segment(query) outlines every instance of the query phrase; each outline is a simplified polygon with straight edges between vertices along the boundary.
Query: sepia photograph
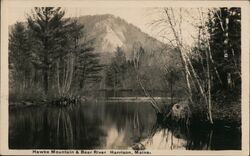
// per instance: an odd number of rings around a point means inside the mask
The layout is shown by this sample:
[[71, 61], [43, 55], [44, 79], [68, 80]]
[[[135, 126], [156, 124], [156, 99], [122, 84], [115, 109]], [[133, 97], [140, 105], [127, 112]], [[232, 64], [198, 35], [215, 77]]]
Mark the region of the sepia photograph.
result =
[[[243, 121], [242, 112], [249, 113], [249, 106], [243, 108], [243, 87], [247, 94], [249, 88], [243, 84], [243, 76], [249, 77], [249, 59], [244, 66], [242, 59], [249, 56], [249, 47], [243, 49], [243, 18], [243, 6], [190, 6], [152, 5], [130, 2], [126, 5], [75, 5], [71, 6], [63, 5], [8, 5], [6, 23], [8, 37], [6, 41], [6, 59], [7, 82], [6, 99], [1, 93], [1, 101], [6, 100], [6, 143], [8, 150], [28, 150], [30, 154], [99, 154], [123, 155], [140, 154], [151, 155], [158, 150], [165, 155], [169, 151], [181, 151], [185, 153], [191, 151], [243, 151], [244, 137], [249, 137], [248, 123], [249, 114], [245, 115]], [[243, 67], [247, 68], [247, 75], [243, 71]], [[243, 128], [244, 121], [248, 126]]]

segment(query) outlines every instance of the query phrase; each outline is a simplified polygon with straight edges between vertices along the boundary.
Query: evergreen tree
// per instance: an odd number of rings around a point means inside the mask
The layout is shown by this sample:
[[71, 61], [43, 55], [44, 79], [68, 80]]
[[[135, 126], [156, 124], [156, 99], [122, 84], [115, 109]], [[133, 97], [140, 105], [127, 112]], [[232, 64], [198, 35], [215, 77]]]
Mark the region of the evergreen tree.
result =
[[214, 79], [213, 83], [214, 85], [213, 92], [218, 92], [219, 89], [222, 94], [226, 95], [227, 98], [229, 94], [234, 94], [234, 97], [239, 97], [241, 94], [241, 12], [240, 8], [231, 8], [221, 8], [212, 13], [209, 14], [210, 19], [207, 25], [209, 29], [210, 37], [211, 52], [214, 60], [214, 64], [218, 70], [219, 75], [222, 81], [221, 85], [218, 80]]
[[63, 17], [65, 13], [59, 6], [59, 8], [49, 7], [35, 7], [33, 13], [33, 15], [28, 17], [28, 25], [32, 32], [34, 37], [40, 42], [42, 49], [40, 50], [35, 54], [37, 59], [36, 63], [43, 71], [43, 77], [44, 89], [45, 93], [47, 93], [49, 88], [49, 77], [53, 64], [55, 64], [55, 59], [65, 56], [68, 51], [67, 47], [69, 44], [68, 39], [70, 26], [69, 19], [63, 19]]
[[[87, 39], [84, 35], [84, 25], [78, 23], [77, 20], [73, 20], [69, 18], [63, 18], [65, 13], [61, 8], [45, 7], [40, 7], [42, 8], [35, 7], [30, 17], [29, 15], [27, 25], [20, 23], [15, 24], [10, 34], [9, 50], [9, 54], [11, 85], [15, 88], [22, 88], [18, 92], [22, 93], [25, 89], [29, 89], [29, 95], [33, 89], [40, 93], [43, 92], [47, 95], [46, 98], [57, 96], [64, 97], [70, 95], [75, 88], [82, 88], [87, 84], [94, 84], [98, 82], [102, 79], [102, 71], [104, 65], [100, 64], [99, 54], [94, 52], [93, 44], [94, 40], [84, 40]], [[40, 89], [42, 85], [43, 90]]]
[[10, 35], [9, 42], [9, 64], [10, 72], [12, 77], [11, 81], [17, 82], [15, 84], [24, 89], [28, 87], [29, 83], [28, 83], [31, 76], [31, 72], [32, 66], [31, 61], [32, 57], [31, 52], [30, 50], [32, 45], [30, 43], [31, 40], [29, 39], [28, 32], [23, 23], [17, 22], [14, 26]]
[[92, 84], [101, 81], [102, 76], [101, 74], [101, 70], [102, 70], [104, 66], [101, 64], [100, 63], [99, 54], [93, 52], [92, 48], [84, 48], [86, 49], [81, 49], [80, 52], [78, 59], [77, 69], [79, 84], [79, 88], [82, 89], [85, 85], [87, 83]]
[[115, 89], [119, 87], [123, 87], [122, 81], [124, 80], [124, 75], [126, 68], [126, 57], [124, 51], [119, 47], [118, 46], [115, 53], [115, 57], [112, 58], [111, 63], [108, 68], [106, 74], [106, 82], [107, 86], [110, 86], [114, 88]]

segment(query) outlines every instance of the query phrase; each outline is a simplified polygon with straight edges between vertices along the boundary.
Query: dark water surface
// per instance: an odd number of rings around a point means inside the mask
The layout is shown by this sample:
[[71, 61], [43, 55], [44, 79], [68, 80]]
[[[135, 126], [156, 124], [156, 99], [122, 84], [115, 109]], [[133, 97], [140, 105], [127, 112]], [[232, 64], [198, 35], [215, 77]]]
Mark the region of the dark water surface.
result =
[[241, 148], [241, 131], [227, 128], [205, 129], [194, 129], [190, 132], [177, 127], [171, 129], [159, 127], [156, 123], [156, 118], [155, 113], [149, 103], [145, 102], [136, 103], [134, 102], [112, 102], [97, 101], [79, 105], [61, 108], [55, 107], [37, 106], [33, 106], [22, 108], [10, 108], [9, 125], [9, 147], [12, 149], [130, 149], [136, 143], [142, 143], [146, 149], [160, 149], [169, 150], [174, 149], [207, 150], [236, 150]]

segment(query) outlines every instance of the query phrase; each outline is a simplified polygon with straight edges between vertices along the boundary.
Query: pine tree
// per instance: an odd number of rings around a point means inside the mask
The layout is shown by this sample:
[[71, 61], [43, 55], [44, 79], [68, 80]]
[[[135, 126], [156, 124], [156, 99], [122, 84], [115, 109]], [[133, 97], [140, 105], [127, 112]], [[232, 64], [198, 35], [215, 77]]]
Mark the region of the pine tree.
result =
[[29, 80], [31, 77], [31, 70], [32, 66], [31, 61], [32, 57], [31, 52], [30, 50], [32, 46], [29, 39], [28, 32], [26, 28], [23, 23], [17, 22], [14, 26], [10, 35], [9, 42], [9, 65], [11, 77], [13, 78], [12, 81], [14, 81], [15, 85], [19, 85], [19, 89], [23, 89], [27, 88], [29, 84]]
[[123, 86], [122, 82], [124, 79], [124, 74], [126, 70], [126, 66], [127, 62], [126, 61], [126, 57], [124, 51], [119, 47], [118, 46], [115, 53], [115, 57], [112, 58], [111, 63], [108, 68], [106, 74], [106, 83], [108, 86], [112, 86], [115, 89]]
[[68, 41], [69, 29], [70, 28], [69, 19], [63, 19], [63, 17], [65, 13], [59, 6], [59, 8], [47, 7], [35, 7], [33, 13], [33, 15], [28, 17], [28, 25], [32, 32], [34, 37], [40, 42], [42, 49], [40, 50], [35, 54], [37, 59], [37, 64], [43, 71], [43, 76], [44, 90], [47, 95], [49, 88], [49, 77], [53, 64], [55, 64], [55, 59], [64, 57], [68, 51], [67, 47], [69, 43]]
[[82, 89], [83, 89], [86, 83], [91, 84], [101, 81], [102, 76], [101, 74], [101, 70], [102, 70], [104, 66], [101, 64], [100, 63], [99, 57], [100, 57], [98, 53], [94, 53], [93, 51], [89, 49], [90, 50], [85, 49], [81, 49], [80, 52], [80, 54], [78, 58], [79, 59], [78, 61], [77, 70], [79, 82], [79, 88]]

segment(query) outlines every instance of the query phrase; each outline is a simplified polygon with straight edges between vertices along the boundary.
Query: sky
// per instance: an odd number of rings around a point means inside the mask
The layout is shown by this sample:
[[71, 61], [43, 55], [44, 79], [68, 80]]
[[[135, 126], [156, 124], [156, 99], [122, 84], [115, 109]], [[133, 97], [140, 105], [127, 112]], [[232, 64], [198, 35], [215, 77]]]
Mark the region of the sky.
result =
[[[64, 8], [66, 12], [65, 17], [77, 17], [86, 15], [107, 14], [112, 14], [126, 20], [128, 22], [140, 28], [142, 31], [154, 36], [150, 24], [157, 15], [154, 11], [156, 9], [152, 8], [108, 8], [104, 7], [106, 8]], [[18, 21], [25, 21], [26, 19], [27, 14], [30, 13], [32, 8], [23, 8], [19, 7], [17, 8], [10, 8], [9, 11], [9, 17], [10, 17], [9, 21], [9, 25], [11, 25]]]
[[[170, 29], [168, 24], [163, 22], [160, 24], [151, 24], [160, 19], [167, 19], [164, 16], [163, 8], [143, 7], [118, 7], [120, 8], [114, 7], [101, 7], [97, 8], [93, 7], [83, 7], [79, 8], [73, 7], [64, 8], [66, 12], [65, 17], [77, 17], [86, 15], [107, 14], [112, 14], [119, 17], [136, 26], [140, 28], [144, 32], [157, 39], [163, 42], [168, 43], [173, 36]], [[11, 7], [8, 9], [9, 19], [8, 24], [11, 25], [19, 21], [25, 21], [27, 16], [31, 11], [32, 8], [22, 7]], [[189, 24], [183, 22], [182, 32], [184, 37], [184, 39], [190, 46], [193, 42], [191, 36], [195, 36], [195, 29]], [[192, 15], [197, 16], [194, 12]], [[166, 41], [166, 36], [168, 38]]]

